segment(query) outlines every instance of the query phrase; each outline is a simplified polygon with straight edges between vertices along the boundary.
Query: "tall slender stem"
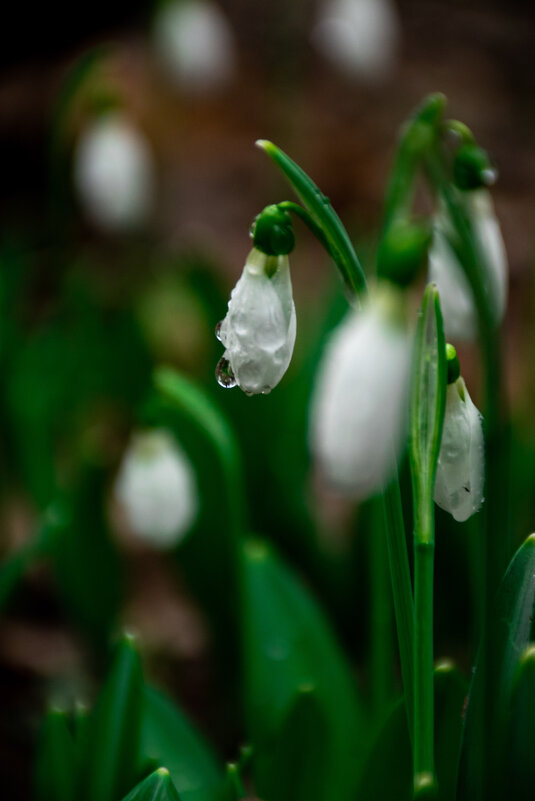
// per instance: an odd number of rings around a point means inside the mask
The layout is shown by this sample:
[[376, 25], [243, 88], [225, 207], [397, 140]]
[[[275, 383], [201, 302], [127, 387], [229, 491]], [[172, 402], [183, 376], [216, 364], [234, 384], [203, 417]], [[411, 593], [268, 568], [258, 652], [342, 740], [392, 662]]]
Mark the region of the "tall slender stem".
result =
[[394, 660], [394, 653], [392, 602], [386, 547], [386, 525], [381, 506], [374, 501], [372, 509], [373, 524], [370, 531], [369, 545], [371, 590], [371, 657], [370, 662], [372, 710], [376, 720], [382, 718], [393, 696], [393, 677], [392, 668]]
[[[434, 517], [433, 502], [430, 497], [427, 508], [416, 510], [414, 554], [415, 627], [414, 632], [414, 743], [413, 760], [414, 798], [432, 797], [436, 790], [436, 784], [434, 764], [434, 690], [433, 667], [433, 609], [434, 551]], [[425, 506], [425, 498], [421, 505]]]

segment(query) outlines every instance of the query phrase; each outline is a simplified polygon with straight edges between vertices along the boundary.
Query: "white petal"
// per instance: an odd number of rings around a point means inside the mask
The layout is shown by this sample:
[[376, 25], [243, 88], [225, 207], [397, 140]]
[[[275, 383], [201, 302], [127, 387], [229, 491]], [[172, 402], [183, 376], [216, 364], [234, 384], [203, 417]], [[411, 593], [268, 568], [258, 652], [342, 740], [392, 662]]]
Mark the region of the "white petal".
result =
[[171, 434], [163, 430], [135, 434], [124, 457], [115, 486], [115, 494], [123, 509], [132, 533], [157, 548], [172, 547], [180, 541], [191, 527], [198, 512], [198, 499], [194, 475], [190, 462]]
[[395, 467], [395, 458], [402, 445], [407, 423], [407, 398], [411, 348], [411, 340], [406, 331], [386, 313], [385, 308], [372, 296], [362, 310], [350, 312], [339, 327], [333, 333], [326, 347], [315, 386], [310, 413], [312, 450], [317, 457], [327, 478], [342, 491], [357, 497], [364, 497], [381, 488], [382, 484], [389, 479]]
[[[477, 334], [477, 316], [470, 287], [462, 269], [447, 239], [447, 233], [449, 224], [444, 213], [438, 213], [435, 221], [433, 242], [429, 255], [429, 280], [437, 284], [439, 290], [446, 337], [453, 340], [474, 340]], [[489, 299], [494, 307], [494, 315], [497, 322], [503, 318], [507, 297], [507, 276], [508, 270], [506, 253], [498, 222], [495, 216], [490, 194], [486, 189], [464, 193], [467, 210], [472, 221], [476, 244], [485, 260]]]
[[232, 292], [227, 314], [221, 325], [219, 336], [226, 348], [223, 358], [228, 360], [237, 382], [244, 391], [252, 394], [267, 393], [277, 385], [286, 371], [292, 356], [296, 333], [296, 318], [287, 256], [271, 257], [277, 259], [276, 273], [270, 278], [265, 274], [264, 267], [268, 257], [254, 248], [249, 255], [241, 277]]
[[479, 509], [483, 501], [484, 479], [484, 442], [481, 415], [471, 400], [463, 379], [459, 378], [455, 383], [448, 386], [444, 426], [437, 470], [434, 499], [439, 506], [452, 514], [455, 519], [461, 522], [466, 520]]
[[336, 67], [350, 76], [356, 77], [369, 81], [380, 81], [391, 72], [396, 63], [400, 37], [400, 23], [395, 7], [390, 0], [325, 0], [320, 15], [320, 19], [313, 32], [313, 42], [324, 55]]
[[172, 79], [186, 89], [195, 92], [212, 91], [227, 83], [234, 73], [235, 61], [233, 35], [228, 21], [218, 6], [208, 0], [175, 0], [161, 7], [156, 18], [154, 31], [155, 47], [164, 67]]
[[114, 231], [135, 227], [146, 220], [151, 210], [154, 191], [154, 170], [151, 152], [143, 136], [119, 113], [110, 113], [96, 120], [84, 131], [76, 148], [74, 159], [74, 181], [82, 203], [89, 218], [103, 229]]

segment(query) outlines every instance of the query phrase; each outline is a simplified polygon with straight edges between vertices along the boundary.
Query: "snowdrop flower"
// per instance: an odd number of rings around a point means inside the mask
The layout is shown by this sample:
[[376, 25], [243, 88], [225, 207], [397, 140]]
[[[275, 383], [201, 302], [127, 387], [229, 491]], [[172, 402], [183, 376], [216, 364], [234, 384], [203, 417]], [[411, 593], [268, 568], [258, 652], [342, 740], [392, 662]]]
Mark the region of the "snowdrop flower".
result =
[[269, 393], [280, 381], [287, 369], [293, 352], [296, 334], [296, 317], [287, 255], [267, 255], [255, 247], [249, 254], [241, 276], [231, 294], [227, 315], [217, 328], [217, 335], [226, 349], [216, 371], [217, 379], [222, 386], [229, 387], [237, 385], [248, 394]]
[[352, 496], [363, 498], [378, 490], [389, 479], [395, 468], [395, 458], [401, 448], [407, 424], [407, 410], [411, 349], [411, 339], [405, 325], [403, 293], [387, 281], [381, 281], [360, 310], [352, 310], [333, 333], [326, 347], [315, 386], [310, 409], [310, 426], [311, 446], [327, 478], [340, 490]]
[[181, 541], [191, 527], [198, 512], [197, 490], [192, 468], [185, 454], [168, 431], [161, 429], [135, 434], [124, 456], [115, 486], [114, 493], [125, 514], [129, 527], [134, 535], [157, 548], [169, 548]]
[[160, 9], [155, 21], [154, 31], [155, 47], [163, 66], [173, 81], [191, 91], [209, 91], [218, 89], [230, 80], [235, 70], [234, 44], [232, 31], [226, 18], [217, 5], [209, 0], [171, 0]]
[[472, 401], [462, 377], [458, 376], [458, 368], [456, 377], [447, 387], [446, 406], [441, 445], [437, 467], [434, 499], [438, 506], [447, 511], [459, 522], [465, 521], [480, 508], [483, 501], [484, 477], [484, 442], [481, 415]]
[[[477, 334], [477, 315], [471, 290], [464, 273], [448, 240], [449, 224], [444, 213], [439, 212], [435, 220], [433, 241], [429, 254], [429, 280], [435, 283], [439, 290], [444, 321], [445, 333], [448, 339], [459, 340], [474, 340]], [[467, 210], [471, 219], [476, 245], [484, 257], [487, 268], [488, 293], [496, 321], [500, 321], [504, 314], [507, 297], [507, 258], [498, 222], [495, 216], [491, 197], [487, 189], [465, 192]]]
[[74, 153], [74, 180], [77, 191], [87, 216], [97, 225], [106, 231], [120, 231], [133, 228], [145, 222], [151, 210], [154, 191], [154, 166], [151, 152], [143, 135], [119, 112], [111, 112], [95, 119], [82, 134]]
[[400, 25], [397, 11], [391, 0], [325, 0], [319, 22], [314, 29], [312, 37], [315, 44], [327, 59], [337, 68], [351, 77], [359, 78], [369, 82], [380, 81], [391, 72], [396, 62], [400, 36]]

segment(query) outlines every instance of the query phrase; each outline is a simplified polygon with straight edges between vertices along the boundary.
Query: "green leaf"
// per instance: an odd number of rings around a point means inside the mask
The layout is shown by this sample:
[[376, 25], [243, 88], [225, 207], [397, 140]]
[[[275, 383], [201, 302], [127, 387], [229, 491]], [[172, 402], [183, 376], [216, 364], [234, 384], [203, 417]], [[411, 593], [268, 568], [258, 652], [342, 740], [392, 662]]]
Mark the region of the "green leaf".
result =
[[124, 797], [123, 801], [179, 801], [179, 796], [171, 778], [169, 771], [165, 767], [160, 767], [152, 773], [144, 780], [135, 787], [128, 795]]
[[140, 662], [133, 637], [125, 634], [120, 642], [109, 674], [100, 694], [89, 725], [80, 793], [84, 801], [116, 801], [132, 787], [138, 778], [143, 690], [143, 681]]
[[259, 797], [279, 801], [308, 801], [313, 798], [324, 798], [327, 792], [324, 753], [328, 746], [327, 737], [328, 726], [315, 694], [314, 688], [308, 686], [300, 689], [292, 703], [280, 729], [269, 741], [260, 743], [255, 763], [256, 789]]
[[[309, 801], [352, 798], [362, 751], [364, 732], [363, 718], [350, 669], [318, 605], [304, 587], [266, 545], [258, 541], [251, 541], [244, 547], [243, 621], [245, 668], [245, 695], [246, 713], [252, 745], [256, 756], [264, 743], [272, 743], [283, 731], [288, 714], [300, 690], [307, 686], [314, 687], [314, 703], [318, 713], [311, 713], [309, 704], [306, 714], [315, 714], [317, 731], [321, 717], [325, 727], [325, 747], [314, 769], [324, 775], [325, 783], [315, 786]], [[295, 712], [298, 720], [306, 713], [302, 707]], [[295, 776], [296, 784], [305, 779]], [[273, 798], [266, 797], [266, 801], [277, 801]]]
[[435, 669], [435, 760], [438, 783], [438, 801], [455, 801], [455, 797], [462, 731], [463, 711], [468, 689], [468, 682], [462, 673], [450, 662], [444, 662], [437, 665]]
[[532, 643], [524, 652], [520, 659], [513, 687], [510, 714], [508, 725], [508, 733], [506, 738], [507, 758], [506, 774], [507, 778], [507, 792], [510, 797], [520, 801], [533, 798], [535, 783], [535, 762], [534, 758], [535, 740], [535, 647]]
[[311, 216], [314, 221], [322, 231], [328, 246], [330, 254], [339, 269], [346, 284], [355, 295], [363, 294], [366, 290], [366, 280], [359, 261], [347, 232], [331, 204], [329, 198], [325, 196], [308, 175], [288, 156], [274, 144], [266, 140], [258, 140], [256, 144], [266, 152], [285, 176]]
[[[424, 515], [432, 506], [437, 463], [439, 454], [444, 418], [447, 381], [447, 370], [444, 331], [438, 291], [436, 285], [429, 284], [425, 291], [417, 326], [411, 383], [410, 450], [415, 512], [415, 516]], [[425, 521], [421, 524], [417, 521], [415, 528], [417, 532], [428, 528]]]
[[141, 748], [142, 758], [165, 764], [168, 768], [182, 801], [217, 801], [222, 798], [226, 784], [224, 772], [210, 748], [180, 710], [160, 692], [150, 687], [145, 687], [143, 691], [143, 714], [141, 734]]
[[412, 755], [407, 723], [404, 700], [402, 697], [395, 705], [373, 740], [360, 780], [358, 791], [355, 797], [358, 801], [383, 801], [388, 798], [396, 801], [412, 801]]
[[483, 672], [481, 654], [476, 667], [470, 688], [463, 737], [458, 795], [459, 801], [480, 797], [482, 788], [478, 787], [478, 777], [481, 773], [481, 743], [474, 734], [479, 731], [478, 720], [483, 719], [489, 731], [491, 748], [484, 765], [484, 775], [489, 793], [497, 793], [496, 797], [500, 797], [500, 782], [504, 781], [504, 753], [507, 721], [511, 700], [514, 678], [523, 653], [530, 639], [535, 596], [535, 534], [532, 534], [517, 551], [510, 564], [499, 588], [492, 615], [493, 625], [481, 647], [491, 656], [495, 671], [495, 682], [494, 703], [491, 709], [484, 705], [486, 677]]
[[64, 711], [53, 707], [48, 712], [43, 724], [38, 743], [35, 761], [34, 782], [34, 791], [35, 801], [73, 801], [77, 798], [75, 788], [76, 759], [74, 742], [68, 726], [67, 717]]

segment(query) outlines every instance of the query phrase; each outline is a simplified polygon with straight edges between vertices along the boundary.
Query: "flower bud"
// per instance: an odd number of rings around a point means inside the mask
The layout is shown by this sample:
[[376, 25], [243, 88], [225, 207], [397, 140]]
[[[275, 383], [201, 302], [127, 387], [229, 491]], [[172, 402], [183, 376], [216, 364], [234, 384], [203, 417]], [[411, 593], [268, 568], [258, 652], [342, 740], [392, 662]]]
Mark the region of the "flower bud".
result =
[[74, 154], [74, 183], [87, 216], [102, 229], [110, 231], [121, 231], [133, 228], [146, 222], [151, 210], [154, 191], [154, 167], [151, 153], [145, 139], [121, 113], [111, 112], [95, 119], [82, 134]]
[[454, 181], [457, 187], [462, 190], [473, 190], [490, 186], [495, 182], [497, 175], [496, 170], [492, 167], [487, 153], [473, 142], [464, 144], [457, 150], [454, 161], [453, 172]]
[[216, 372], [219, 383], [227, 387], [237, 385], [248, 394], [266, 394], [277, 385], [286, 371], [292, 356], [296, 333], [296, 321], [288, 259], [287, 255], [269, 256], [254, 247], [248, 256], [241, 277], [232, 292], [228, 307], [228, 313], [218, 328], [218, 337], [226, 348]]
[[414, 280], [420, 268], [426, 264], [429, 249], [432, 239], [432, 232], [428, 223], [424, 222], [409, 222], [405, 220], [396, 220], [389, 225], [382, 238], [377, 257], [377, 273], [380, 278], [386, 278], [398, 286], [406, 287]]
[[194, 93], [204, 93], [213, 92], [221, 88], [231, 80], [235, 70], [234, 37], [230, 26], [219, 6], [209, 0], [171, 0], [160, 8], [155, 21], [154, 32], [155, 47], [163, 67], [167, 72], [172, 81], [187, 91]]
[[480, 508], [483, 501], [484, 477], [484, 441], [481, 415], [473, 403], [466, 388], [465, 381], [461, 377], [448, 385], [446, 397], [446, 409], [436, 476], [434, 499], [438, 506], [450, 513], [459, 522], [465, 521]]
[[256, 218], [252, 227], [252, 231], [255, 248], [268, 255], [286, 255], [293, 250], [295, 243], [292, 220], [289, 213], [281, 209], [276, 205], [272, 205], [265, 208]]
[[408, 388], [412, 342], [406, 327], [403, 293], [386, 282], [381, 282], [370, 295], [362, 309], [351, 311], [333, 333], [326, 347], [314, 389], [310, 413], [311, 446], [328, 480], [341, 491], [354, 497], [363, 498], [380, 489], [394, 472], [397, 456], [403, 443], [407, 427]]
[[[477, 316], [471, 289], [467, 279], [448, 240], [450, 224], [444, 213], [438, 213], [435, 219], [433, 241], [429, 254], [429, 280], [437, 284], [440, 294], [446, 338], [456, 340], [474, 340], [477, 334]], [[492, 306], [494, 319], [498, 322], [502, 319], [505, 310], [507, 295], [507, 258], [498, 222], [495, 216], [490, 195], [485, 189], [465, 193], [464, 198], [472, 226], [477, 251], [483, 255], [486, 271], [485, 276], [488, 298]]]
[[123, 459], [115, 486], [115, 495], [124, 512], [132, 534], [157, 548], [169, 548], [181, 541], [191, 527], [198, 512], [198, 498], [193, 470], [189, 461], [170, 432], [162, 429], [137, 433], [133, 437]]
[[400, 25], [395, 6], [390, 0], [324, 0], [319, 21], [313, 32], [313, 42], [328, 60], [342, 72], [349, 76], [369, 83], [380, 82], [391, 72], [397, 60], [400, 38]]

